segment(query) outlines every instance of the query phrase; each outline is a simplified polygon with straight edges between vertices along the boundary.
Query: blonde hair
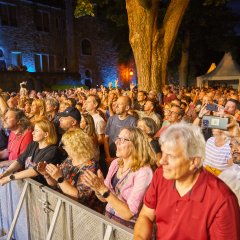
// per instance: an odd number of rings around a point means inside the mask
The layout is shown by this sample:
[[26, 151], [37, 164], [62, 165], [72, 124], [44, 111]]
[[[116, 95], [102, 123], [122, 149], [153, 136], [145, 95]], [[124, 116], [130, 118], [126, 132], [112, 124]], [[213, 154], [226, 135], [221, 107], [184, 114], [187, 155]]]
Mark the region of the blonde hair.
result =
[[56, 130], [54, 124], [50, 122], [47, 120], [40, 120], [35, 123], [35, 127], [37, 125], [41, 130], [47, 133], [48, 133], [48, 137], [46, 139], [46, 143], [49, 145], [53, 145], [57, 143], [57, 135]]
[[39, 110], [39, 116], [45, 116], [46, 111], [45, 108], [45, 102], [41, 99], [35, 99], [32, 103], [32, 104], [35, 103]]
[[94, 143], [91, 137], [86, 134], [83, 130], [79, 129], [72, 129], [63, 134], [62, 139], [63, 144], [68, 146], [72, 151], [79, 155], [80, 158], [87, 159], [93, 159], [96, 154], [97, 149], [96, 148]]
[[[125, 129], [130, 133], [129, 135], [129, 139], [132, 143], [132, 153], [131, 155], [132, 163], [130, 167], [131, 171], [135, 172], [136, 171], [145, 166], [150, 166], [155, 169], [157, 160], [156, 161], [155, 155], [152, 149], [150, 144], [147, 139], [148, 139], [147, 135], [139, 129], [137, 128], [128, 127], [124, 127], [121, 131]], [[119, 165], [123, 167], [123, 160], [119, 158]]]

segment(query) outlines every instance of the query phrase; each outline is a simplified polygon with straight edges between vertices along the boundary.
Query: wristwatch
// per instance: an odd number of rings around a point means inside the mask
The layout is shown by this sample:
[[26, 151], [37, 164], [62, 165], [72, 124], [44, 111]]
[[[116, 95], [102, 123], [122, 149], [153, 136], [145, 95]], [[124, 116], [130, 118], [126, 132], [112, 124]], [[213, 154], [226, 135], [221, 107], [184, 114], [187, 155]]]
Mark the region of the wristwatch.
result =
[[65, 179], [63, 176], [58, 178], [57, 183], [63, 183]]
[[110, 190], [108, 190], [102, 194], [102, 197], [105, 198], [109, 197], [110, 193]]
[[13, 174], [12, 173], [9, 177], [9, 179], [12, 180], [10, 181], [15, 180], [15, 175]]

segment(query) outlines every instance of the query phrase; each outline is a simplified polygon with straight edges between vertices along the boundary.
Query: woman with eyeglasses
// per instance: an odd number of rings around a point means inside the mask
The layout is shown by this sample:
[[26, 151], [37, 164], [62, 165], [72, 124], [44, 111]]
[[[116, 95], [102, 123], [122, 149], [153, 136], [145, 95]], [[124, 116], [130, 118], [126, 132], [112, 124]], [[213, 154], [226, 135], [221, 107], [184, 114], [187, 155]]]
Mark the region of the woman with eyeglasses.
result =
[[145, 134], [140, 129], [134, 128], [123, 128], [120, 132], [115, 142], [117, 148], [116, 153], [117, 159], [113, 160], [110, 167], [105, 181], [102, 174], [99, 169], [97, 176], [90, 171], [86, 171], [84, 178], [86, 184], [94, 190], [97, 197], [103, 202], [107, 202], [105, 215], [131, 228], [133, 228], [136, 219], [141, 208], [144, 195], [151, 181], [153, 174], [152, 167], [155, 163], [154, 154], [148, 142]]
[[83, 176], [86, 170], [88, 170], [95, 174], [98, 168], [98, 163], [94, 160], [95, 154], [95, 149], [92, 139], [85, 133], [80, 129], [74, 129], [66, 132], [62, 137], [63, 148], [68, 153], [68, 157], [60, 166], [58, 165], [48, 164], [44, 162], [39, 164], [37, 168], [40, 173], [44, 176], [47, 182], [50, 186], [59, 188], [64, 194], [69, 196], [83, 204], [93, 209], [101, 212], [102, 208], [102, 205], [95, 196], [94, 191], [83, 182]]

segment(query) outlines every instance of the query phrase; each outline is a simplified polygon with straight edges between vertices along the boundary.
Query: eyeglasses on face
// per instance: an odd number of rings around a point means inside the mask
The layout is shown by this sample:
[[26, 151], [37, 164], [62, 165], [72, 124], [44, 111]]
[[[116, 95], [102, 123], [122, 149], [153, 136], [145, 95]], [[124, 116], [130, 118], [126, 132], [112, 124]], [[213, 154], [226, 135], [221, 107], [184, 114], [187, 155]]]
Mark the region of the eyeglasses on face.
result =
[[116, 141], [118, 141], [122, 144], [126, 142], [127, 141], [128, 142], [132, 140], [121, 137], [118, 136], [116, 139]]

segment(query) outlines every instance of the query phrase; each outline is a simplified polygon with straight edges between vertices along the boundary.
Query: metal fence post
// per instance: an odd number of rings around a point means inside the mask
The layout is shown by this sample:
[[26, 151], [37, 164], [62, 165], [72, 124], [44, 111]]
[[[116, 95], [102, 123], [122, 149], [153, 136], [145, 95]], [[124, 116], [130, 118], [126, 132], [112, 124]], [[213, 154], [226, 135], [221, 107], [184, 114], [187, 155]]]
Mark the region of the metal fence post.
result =
[[19, 214], [21, 210], [22, 205], [24, 201], [25, 195], [26, 195], [29, 183], [27, 181], [24, 186], [23, 190], [21, 194], [20, 199], [18, 203], [17, 208], [15, 212], [13, 220], [8, 234], [7, 240], [11, 240], [15, 226], [17, 222], [17, 220], [19, 216]]

